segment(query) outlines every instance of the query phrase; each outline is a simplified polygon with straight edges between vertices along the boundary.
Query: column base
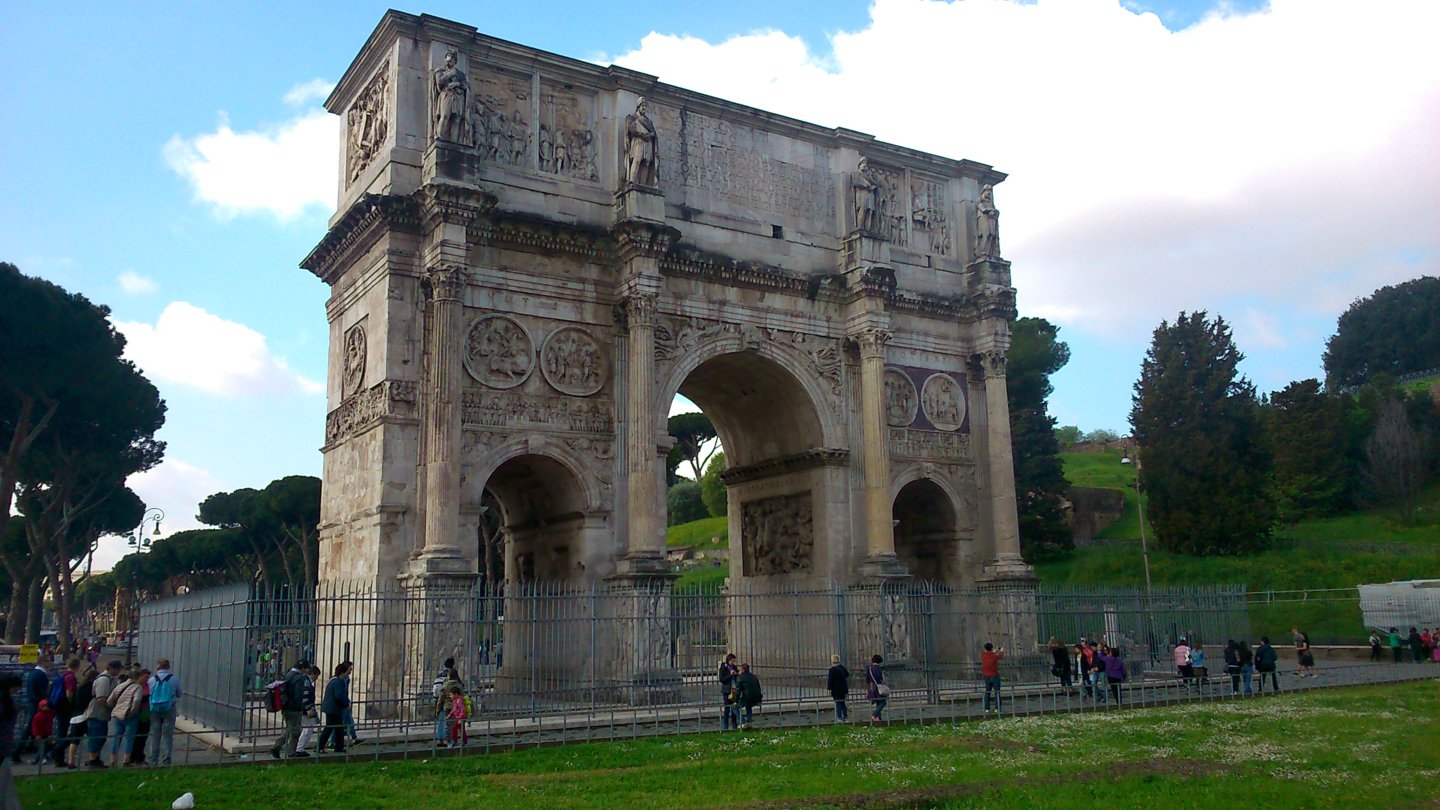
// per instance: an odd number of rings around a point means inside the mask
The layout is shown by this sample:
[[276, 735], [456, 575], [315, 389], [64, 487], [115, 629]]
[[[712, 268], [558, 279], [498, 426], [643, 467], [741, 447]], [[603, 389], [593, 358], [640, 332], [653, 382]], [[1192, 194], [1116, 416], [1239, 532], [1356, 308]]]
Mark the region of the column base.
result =
[[472, 581], [479, 575], [471, 569], [469, 560], [462, 556], [458, 548], [450, 547], [429, 547], [411, 559], [407, 571], [401, 578], [427, 578], [432, 577], [455, 578], [468, 578]]
[[861, 564], [860, 573], [863, 579], [886, 582], [910, 578], [911, 574], [906, 566], [894, 553], [873, 555], [867, 557]]
[[1035, 573], [1033, 567], [1028, 564], [1018, 555], [1001, 555], [984, 565], [977, 582], [982, 586], [1012, 583], [1019, 584], [1037, 582], [1038, 578]]
[[670, 569], [668, 561], [664, 555], [648, 554], [631, 554], [618, 561], [616, 573], [608, 579], [622, 582], [627, 580], [639, 578], [643, 579], [662, 578], [673, 580], [678, 578], [678, 574], [674, 574]]

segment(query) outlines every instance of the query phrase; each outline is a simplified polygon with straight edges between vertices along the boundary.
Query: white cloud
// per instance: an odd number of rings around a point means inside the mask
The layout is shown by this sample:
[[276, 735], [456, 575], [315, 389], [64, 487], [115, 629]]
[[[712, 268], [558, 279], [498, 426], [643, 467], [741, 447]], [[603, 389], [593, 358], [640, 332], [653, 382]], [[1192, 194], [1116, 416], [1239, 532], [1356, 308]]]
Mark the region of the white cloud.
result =
[[170, 167], [190, 184], [195, 201], [210, 205], [222, 220], [245, 214], [270, 214], [283, 221], [293, 219], [310, 210], [333, 211], [337, 184], [338, 118], [320, 109], [311, 109], [284, 123], [259, 130], [234, 132], [223, 113], [217, 130], [191, 138], [175, 136], [164, 146], [163, 155]]
[[299, 374], [282, 359], [271, 354], [263, 335], [242, 324], [225, 320], [187, 302], [175, 301], [167, 306], [154, 325], [134, 322], [116, 322], [116, 327], [127, 339], [125, 356], [135, 362], [153, 380], [187, 386], [222, 396], [277, 394], [317, 395], [323, 392], [323, 385]]
[[158, 290], [158, 284], [153, 279], [139, 274], [132, 270], [126, 270], [118, 276], [117, 281], [122, 290], [128, 295], [140, 295], [152, 293]]
[[[130, 476], [126, 483], [148, 507], [158, 508], [165, 513], [161, 526], [164, 537], [179, 531], [204, 527], [195, 519], [199, 503], [211, 494], [229, 490], [227, 486], [208, 471], [176, 458], [169, 458], [153, 469]], [[94, 565], [97, 570], [108, 570], [121, 558], [132, 551], [125, 537], [102, 537], [97, 547], [94, 558]]]
[[294, 107], [300, 107], [312, 102], [322, 102], [333, 90], [336, 83], [320, 78], [316, 78], [304, 83], [298, 84], [286, 93], [283, 100], [286, 105]]
[[[1022, 309], [1092, 331], [1135, 338], [1182, 309], [1208, 309], [1234, 319], [1248, 306], [1268, 311], [1271, 319], [1324, 312], [1384, 284], [1440, 270], [1440, 200], [1440, 61], [1433, 57], [1433, 32], [1440, 28], [1440, 3], [1427, 0], [1276, 0], [1259, 13], [1218, 12], [1179, 32], [1168, 31], [1155, 15], [1129, 12], [1116, 0], [955, 0], [876, 0], [868, 28], [831, 37], [833, 54], [811, 54], [800, 39], [770, 31], [714, 43], [653, 33], [616, 62], [676, 84], [830, 126], [844, 125], [902, 145], [993, 164], [1012, 175], [997, 191], [1005, 255], [1012, 260]], [[1262, 341], [1284, 341], [1273, 328], [1255, 331]]]

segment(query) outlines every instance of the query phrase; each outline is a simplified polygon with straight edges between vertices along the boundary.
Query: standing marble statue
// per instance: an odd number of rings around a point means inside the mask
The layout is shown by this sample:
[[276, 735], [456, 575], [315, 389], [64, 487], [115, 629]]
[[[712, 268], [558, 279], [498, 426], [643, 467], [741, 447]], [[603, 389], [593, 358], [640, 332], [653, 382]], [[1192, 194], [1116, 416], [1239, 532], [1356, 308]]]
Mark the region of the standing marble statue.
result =
[[647, 101], [642, 98], [637, 101], [635, 112], [626, 117], [625, 165], [626, 182], [640, 186], [653, 187], [658, 186], [657, 134], [654, 126], [647, 114]]
[[979, 200], [976, 205], [977, 221], [975, 237], [975, 253], [977, 259], [1000, 258], [1000, 250], [998, 240], [998, 212], [993, 201], [993, 186], [986, 185], [982, 188]]
[[858, 171], [853, 175], [851, 189], [855, 228], [860, 231], [872, 232], [876, 231], [876, 217], [879, 188], [866, 158], [862, 158], [859, 163]]
[[470, 145], [468, 114], [468, 81], [465, 73], [457, 66], [458, 52], [452, 47], [446, 53], [444, 66], [434, 71], [432, 84], [433, 120], [433, 135], [435, 139], [448, 141], [464, 145]]

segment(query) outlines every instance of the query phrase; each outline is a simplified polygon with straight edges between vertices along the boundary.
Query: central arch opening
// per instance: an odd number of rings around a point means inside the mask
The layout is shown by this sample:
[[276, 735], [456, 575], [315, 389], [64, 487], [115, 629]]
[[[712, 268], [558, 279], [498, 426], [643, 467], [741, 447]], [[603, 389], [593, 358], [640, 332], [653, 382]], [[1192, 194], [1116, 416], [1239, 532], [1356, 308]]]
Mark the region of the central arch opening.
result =
[[696, 566], [709, 569], [711, 584], [728, 575], [735, 586], [737, 579], [816, 574], [816, 524], [825, 505], [816, 500], [827, 490], [819, 483], [823, 464], [824, 431], [816, 402], [796, 373], [780, 361], [752, 349], [716, 355], [695, 366], [678, 386], [678, 395], [696, 406], [711, 422], [724, 456], [723, 499], [714, 498], [716, 483], [710, 474], [701, 486], [712, 494], [705, 508], [710, 512], [724, 511], [729, 540], [723, 549], [706, 548], [705, 554], [724, 552], [729, 557], [719, 567], [713, 558]]
[[542, 455], [528, 454], [506, 460], [494, 471], [485, 485], [480, 537], [480, 558], [482, 579], [486, 581], [531, 582], [565, 582], [573, 578], [579, 556], [585, 501], [581, 485], [572, 473], [558, 461]]

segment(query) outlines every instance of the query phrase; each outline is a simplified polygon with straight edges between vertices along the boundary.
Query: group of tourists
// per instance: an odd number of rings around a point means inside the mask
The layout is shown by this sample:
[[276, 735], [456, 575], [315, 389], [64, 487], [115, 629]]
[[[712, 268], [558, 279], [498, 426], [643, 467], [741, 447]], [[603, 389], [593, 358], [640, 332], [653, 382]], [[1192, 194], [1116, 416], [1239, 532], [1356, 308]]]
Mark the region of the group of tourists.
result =
[[[1280, 691], [1277, 669], [1278, 655], [1268, 636], [1262, 636], [1260, 644], [1253, 648], [1246, 640], [1228, 639], [1224, 645], [1221, 659], [1232, 695], [1251, 694], [1258, 690], [1263, 693], [1265, 682], [1269, 681], [1274, 692]], [[1186, 688], [1202, 692], [1212, 683], [1208, 657], [1200, 642], [1191, 645], [1188, 639], [1182, 637], [1172, 650], [1177, 675]], [[1296, 630], [1294, 635], [1300, 677], [1306, 677], [1314, 671], [1313, 655], [1310, 650], [1308, 636]], [[1258, 688], [1255, 680], [1258, 673]]]
[[314, 748], [315, 753], [323, 753], [331, 746], [335, 753], [345, 754], [348, 739], [351, 746], [364, 743], [357, 733], [352, 711], [349, 686], [354, 666], [349, 660], [336, 665], [317, 702], [317, 687], [322, 677], [320, 668], [303, 659], [296, 661], [281, 679], [271, 682], [267, 687], [267, 707], [281, 715], [283, 730], [269, 751], [272, 757], [306, 758], [312, 756], [311, 747], [316, 740], [315, 729], [322, 728]]
[[[722, 730], [749, 730], [752, 726], [754, 710], [763, 702], [763, 692], [757, 675], [752, 671], [749, 663], [737, 663], [739, 657], [731, 652], [719, 663], [718, 678], [722, 693]], [[832, 660], [838, 663], [838, 656]]]
[[[1403, 636], [1397, 627], [1390, 627], [1385, 635], [1392, 654], [1392, 662], [1401, 663], [1404, 657], [1404, 651], [1408, 649], [1413, 663], [1427, 662], [1440, 663], [1440, 627], [1432, 629], [1427, 627], [1423, 631], [1412, 625], [1407, 636]], [[1381, 631], [1377, 629], [1371, 633], [1369, 643], [1371, 650], [1370, 661], [1380, 661], [1382, 642]]]
[[0, 676], [0, 758], [21, 762], [28, 756], [33, 764], [75, 769], [82, 766], [95, 769], [171, 764], [176, 705], [181, 696], [180, 682], [165, 658], [158, 661], [154, 672], [138, 665], [126, 668], [119, 660], [110, 661], [102, 670], [79, 656], [71, 657], [59, 671], [52, 672], [52, 659], [42, 652], [35, 666], [21, 674], [11, 672]]

